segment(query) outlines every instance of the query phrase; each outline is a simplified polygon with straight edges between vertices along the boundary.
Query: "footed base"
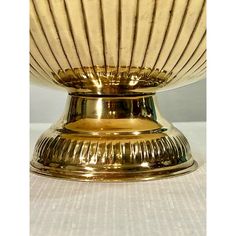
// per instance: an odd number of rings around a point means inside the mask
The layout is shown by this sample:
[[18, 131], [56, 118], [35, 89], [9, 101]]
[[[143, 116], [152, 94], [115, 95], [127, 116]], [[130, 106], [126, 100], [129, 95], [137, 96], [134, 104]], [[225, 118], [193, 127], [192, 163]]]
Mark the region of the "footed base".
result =
[[190, 172], [196, 169], [197, 165], [191, 156], [189, 144], [183, 134], [169, 123], [163, 119], [157, 110], [151, 95], [130, 97], [114, 97], [110, 98], [104, 97], [85, 97], [70, 95], [68, 101], [68, 105], [64, 117], [41, 136], [36, 145], [31, 163], [31, 171], [44, 175], [69, 179], [75, 179], [83, 181], [133, 181], [159, 179], [165, 177], [169, 177]]

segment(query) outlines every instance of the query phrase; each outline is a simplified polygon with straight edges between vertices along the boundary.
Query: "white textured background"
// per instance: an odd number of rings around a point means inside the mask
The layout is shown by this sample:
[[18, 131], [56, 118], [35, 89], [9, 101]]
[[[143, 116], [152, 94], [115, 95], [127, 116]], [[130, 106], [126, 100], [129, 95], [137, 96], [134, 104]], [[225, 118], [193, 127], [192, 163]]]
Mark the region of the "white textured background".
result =
[[[170, 121], [180, 122], [193, 121], [206, 121], [206, 80], [202, 80], [202, 81], [183, 87], [176, 89], [159, 93], [158, 94], [158, 98], [161, 111], [165, 118]], [[57, 120], [60, 116], [64, 110], [64, 107], [67, 95], [66, 91], [37, 86], [32, 84], [30, 88], [30, 119], [31, 123], [51, 123]]]

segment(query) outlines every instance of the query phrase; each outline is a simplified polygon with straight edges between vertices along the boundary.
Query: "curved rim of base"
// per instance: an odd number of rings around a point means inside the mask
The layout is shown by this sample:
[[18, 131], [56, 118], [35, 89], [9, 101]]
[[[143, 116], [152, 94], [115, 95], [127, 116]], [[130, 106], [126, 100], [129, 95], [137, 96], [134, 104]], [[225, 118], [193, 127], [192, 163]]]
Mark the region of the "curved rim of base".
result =
[[[186, 166], [187, 163], [183, 163], [179, 165], [173, 166], [173, 168], [168, 167], [159, 169], [160, 168], [153, 169], [149, 171], [142, 171], [134, 173], [122, 173], [122, 175], [118, 173], [114, 174], [95, 173], [91, 173], [90, 176], [81, 172], [70, 172], [63, 170], [54, 169], [42, 166], [41, 168], [36, 167], [31, 161], [30, 166], [30, 172], [38, 175], [50, 177], [59, 179], [79, 181], [80, 182], [102, 182], [106, 183], [117, 182], [135, 182], [144, 181], [157, 180], [174, 177], [190, 173], [194, 171], [198, 168], [198, 164], [195, 160], [191, 160], [192, 162], [191, 164]], [[182, 168], [179, 166], [186, 164]]]

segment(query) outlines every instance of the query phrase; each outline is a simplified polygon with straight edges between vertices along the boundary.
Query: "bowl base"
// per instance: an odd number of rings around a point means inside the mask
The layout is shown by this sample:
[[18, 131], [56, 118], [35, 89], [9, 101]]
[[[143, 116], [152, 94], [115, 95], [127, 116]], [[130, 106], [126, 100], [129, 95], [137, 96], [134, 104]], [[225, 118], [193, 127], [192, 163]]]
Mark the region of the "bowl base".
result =
[[85, 97], [70, 95], [64, 117], [58, 123], [54, 125], [41, 136], [36, 144], [31, 165], [31, 171], [39, 174], [69, 179], [76, 179], [82, 181], [100, 181], [104, 182], [150, 180], [178, 175], [192, 171], [197, 168], [197, 163], [193, 160], [188, 142], [182, 133], [162, 117], [156, 108], [152, 95], [129, 97]]

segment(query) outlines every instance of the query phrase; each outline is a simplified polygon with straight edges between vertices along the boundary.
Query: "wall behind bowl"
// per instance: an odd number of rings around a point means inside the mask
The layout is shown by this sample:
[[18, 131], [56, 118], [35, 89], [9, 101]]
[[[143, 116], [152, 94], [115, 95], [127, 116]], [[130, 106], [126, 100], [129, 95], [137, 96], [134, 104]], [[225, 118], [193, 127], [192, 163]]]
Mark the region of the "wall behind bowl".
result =
[[[198, 121], [206, 121], [206, 80], [201, 81], [184, 87], [168, 91], [160, 92], [157, 97], [159, 102], [160, 109], [163, 115], [167, 120], [175, 122]], [[38, 86], [31, 84], [30, 89], [30, 123], [50, 123], [54, 122], [59, 119], [64, 109], [66, 98], [67, 96], [66, 91], [49, 88], [41, 86]]]

